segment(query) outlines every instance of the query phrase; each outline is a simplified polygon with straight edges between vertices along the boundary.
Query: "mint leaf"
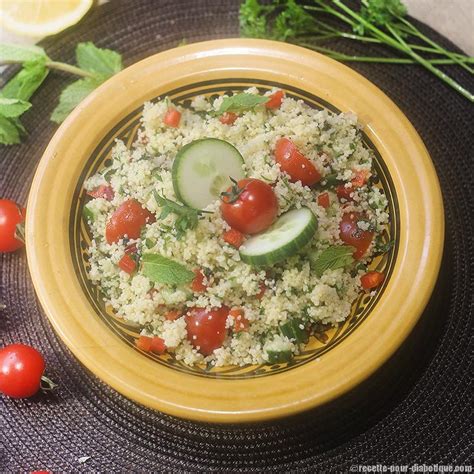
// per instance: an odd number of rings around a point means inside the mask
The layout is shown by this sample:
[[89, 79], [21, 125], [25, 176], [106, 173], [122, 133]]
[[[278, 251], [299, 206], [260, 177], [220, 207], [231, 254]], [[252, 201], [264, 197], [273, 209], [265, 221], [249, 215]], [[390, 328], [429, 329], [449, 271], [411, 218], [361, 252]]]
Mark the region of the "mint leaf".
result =
[[41, 84], [48, 74], [48, 70], [45, 64], [47, 59], [43, 58], [38, 58], [37, 60], [24, 63], [23, 69], [12, 78], [3, 88], [0, 92], [0, 95], [4, 97], [18, 99], [28, 101], [33, 94]]
[[86, 43], [79, 43], [76, 48], [76, 60], [79, 67], [85, 70], [105, 77], [105, 79], [122, 70], [122, 59], [120, 54], [112, 50], [99, 48], [95, 46], [91, 41]]
[[191, 282], [194, 278], [195, 274], [184, 266], [172, 260], [157, 254], [147, 253], [142, 256], [143, 267], [142, 265], [142, 274], [147, 277], [152, 281], [156, 283], [161, 283], [175, 285], [179, 285]]
[[56, 123], [61, 123], [78, 104], [104, 81], [97, 79], [86, 78], [75, 81], [64, 89], [61, 94], [59, 103], [54, 110], [51, 116], [51, 120]]
[[268, 102], [269, 97], [261, 96], [253, 94], [245, 93], [240, 93], [233, 96], [224, 98], [224, 99], [217, 113], [218, 115], [222, 114], [226, 112], [233, 112], [238, 113], [246, 111], [251, 109], [258, 105]]
[[321, 277], [326, 270], [332, 270], [344, 267], [353, 263], [353, 254], [355, 250], [354, 247], [343, 245], [341, 246], [331, 246], [319, 253], [311, 254], [310, 257], [310, 262], [313, 269], [318, 277]]
[[22, 126], [16, 119], [4, 117], [5, 116], [0, 115], [0, 144], [11, 145], [20, 143], [21, 132], [24, 130]]
[[0, 43], [0, 62], [22, 62], [33, 61], [43, 57], [47, 59], [48, 58], [44, 50], [37, 46], [30, 46], [14, 44]]
[[5, 98], [0, 96], [0, 115], [9, 118], [15, 117], [19, 117], [23, 113], [30, 108], [32, 104], [26, 101], [15, 99]]

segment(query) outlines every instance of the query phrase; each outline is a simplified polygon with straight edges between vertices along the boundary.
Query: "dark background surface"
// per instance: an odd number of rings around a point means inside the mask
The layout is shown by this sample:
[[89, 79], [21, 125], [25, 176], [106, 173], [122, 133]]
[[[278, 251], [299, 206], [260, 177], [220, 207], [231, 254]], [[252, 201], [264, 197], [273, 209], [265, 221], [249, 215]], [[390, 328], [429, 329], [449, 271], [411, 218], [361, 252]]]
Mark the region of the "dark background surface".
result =
[[[473, 190], [474, 106], [419, 66], [407, 66], [350, 64], [389, 95], [414, 124], [428, 148], [441, 181], [446, 215], [446, 243], [441, 273], [430, 304], [409, 339], [384, 367], [357, 389], [329, 406], [288, 419], [256, 425], [223, 426], [192, 423], [148, 410], [122, 397], [81, 366], [55, 335], [39, 307], [29, 276], [24, 252], [0, 256], [0, 300], [8, 306], [0, 315], [0, 345], [23, 341], [38, 348], [47, 360], [47, 374], [60, 385], [54, 396], [38, 395], [28, 400], [0, 399], [0, 472], [14, 472], [47, 469], [54, 472], [234, 471], [239, 472], [284, 471], [348, 471], [352, 465], [395, 464], [472, 464], [473, 443], [472, 420], [472, 317], [474, 281], [473, 214]], [[185, 37], [189, 43], [209, 39], [238, 36], [238, 1], [178, 1], [116, 0], [92, 11], [78, 26], [42, 43], [52, 58], [73, 63], [76, 42], [90, 40], [123, 53], [125, 66], [149, 55], [177, 45]], [[0, 195], [25, 203], [35, 168], [56, 127], [48, 119], [62, 88], [71, 78], [54, 72], [34, 96], [32, 110], [25, 115], [25, 126], [31, 134], [22, 146], [0, 147]], [[349, 53], [383, 55], [387, 50], [354, 43], [337, 43], [338, 50]], [[474, 91], [474, 79], [456, 66], [448, 71], [469, 89]], [[430, 37], [452, 47], [449, 42], [424, 26]], [[91, 456], [84, 464], [77, 461], [81, 456]], [[4, 80], [13, 73], [11, 69], [2, 75]]]

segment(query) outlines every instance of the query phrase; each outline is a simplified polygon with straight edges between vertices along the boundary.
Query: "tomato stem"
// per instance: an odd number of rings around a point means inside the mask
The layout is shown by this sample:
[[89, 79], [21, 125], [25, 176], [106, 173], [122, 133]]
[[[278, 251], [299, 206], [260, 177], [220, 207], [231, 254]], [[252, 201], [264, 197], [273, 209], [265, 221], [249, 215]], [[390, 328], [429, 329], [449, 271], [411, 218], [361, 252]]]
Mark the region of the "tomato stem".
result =
[[41, 378], [40, 386], [41, 390], [45, 392], [52, 391], [58, 386], [57, 384], [47, 377], [43, 375]]
[[237, 181], [233, 178], [229, 176], [230, 179], [233, 184], [231, 188], [230, 192], [222, 192], [220, 196], [225, 197], [229, 200], [224, 202], [231, 204], [237, 201], [240, 195], [243, 191], [246, 188], [240, 188], [238, 185]]

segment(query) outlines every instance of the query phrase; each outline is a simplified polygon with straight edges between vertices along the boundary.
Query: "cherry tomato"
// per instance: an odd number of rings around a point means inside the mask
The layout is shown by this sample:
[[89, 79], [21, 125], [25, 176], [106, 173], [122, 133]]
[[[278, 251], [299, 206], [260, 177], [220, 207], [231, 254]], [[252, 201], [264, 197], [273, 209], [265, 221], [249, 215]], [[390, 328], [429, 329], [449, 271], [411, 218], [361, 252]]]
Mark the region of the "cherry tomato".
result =
[[118, 263], [119, 268], [123, 271], [129, 274], [131, 274], [135, 271], [136, 267], [137, 266], [135, 261], [129, 254], [125, 253], [122, 257]]
[[329, 195], [327, 192], [324, 192], [319, 195], [318, 194], [317, 201], [318, 205], [326, 209], [328, 208], [330, 204], [330, 200]]
[[102, 198], [107, 200], [108, 201], [112, 201], [115, 195], [114, 191], [112, 187], [107, 185], [101, 185], [91, 191], [87, 192], [88, 195], [94, 198]]
[[203, 272], [199, 269], [194, 269], [195, 277], [191, 283], [191, 287], [192, 291], [197, 292], [205, 292], [207, 288], [207, 286], [204, 282], [205, 276]]
[[282, 138], [277, 141], [275, 149], [275, 159], [280, 165], [280, 169], [288, 174], [292, 182], [302, 181], [300, 182], [306, 186], [311, 186], [320, 181], [321, 175], [313, 163], [300, 152], [297, 149], [293, 142], [287, 138]]
[[223, 240], [237, 249], [241, 246], [244, 240], [244, 234], [235, 229], [231, 228], [230, 230], [226, 231], [223, 234]]
[[232, 112], [224, 112], [219, 118], [219, 120], [222, 124], [231, 125], [235, 122], [238, 117], [238, 116], [236, 113]]
[[275, 194], [270, 185], [258, 179], [249, 178], [241, 180], [230, 188], [222, 195], [221, 209], [222, 215], [225, 221], [233, 228], [244, 234], [255, 234], [264, 231], [275, 221], [278, 211], [278, 202]]
[[237, 333], [237, 332], [246, 331], [248, 328], [250, 323], [249, 322], [245, 317], [243, 309], [238, 308], [234, 308], [230, 310], [229, 314], [233, 319], [234, 317], [234, 322], [233, 331]]
[[360, 213], [352, 212], [344, 214], [339, 225], [341, 240], [347, 244], [352, 246], [356, 249], [353, 255], [355, 259], [359, 260], [364, 255], [371, 243], [374, 235], [374, 233], [367, 230], [363, 230], [358, 227], [358, 222], [364, 220]]
[[0, 391], [6, 395], [13, 398], [24, 398], [31, 397], [39, 390], [45, 366], [44, 360], [41, 354], [35, 349], [27, 345], [21, 344], [12, 344], [0, 349]]
[[226, 335], [226, 320], [229, 313], [229, 308], [222, 306], [221, 308], [210, 311], [204, 308], [194, 308], [190, 310], [186, 316], [187, 332], [188, 339], [193, 346], [198, 349], [200, 353], [206, 356], [211, 354], [214, 350], [222, 346]]
[[375, 271], [371, 271], [361, 276], [361, 284], [364, 289], [370, 289], [375, 288], [380, 285], [383, 281], [385, 277], [383, 273]]
[[265, 107], [269, 109], [275, 109], [280, 107], [282, 102], [285, 95], [283, 91], [279, 90], [269, 96], [269, 100], [265, 103]]
[[362, 187], [367, 181], [368, 177], [370, 173], [368, 169], [362, 169], [364, 170], [359, 170], [354, 172], [355, 174], [354, 178], [351, 181], [353, 187], [356, 188]]
[[24, 242], [18, 238], [17, 225], [22, 225], [25, 219], [25, 209], [20, 207], [13, 201], [6, 199], [0, 199], [0, 252], [12, 252], [20, 248], [24, 245]]
[[122, 203], [112, 215], [106, 226], [106, 239], [109, 244], [114, 243], [126, 236], [131, 239], [135, 239], [139, 238], [142, 227], [146, 224], [155, 222], [155, 216], [149, 211], [143, 208], [141, 204], [133, 198]]
[[167, 111], [164, 117], [163, 121], [168, 127], [178, 128], [181, 117], [181, 113], [179, 111], [172, 107], [170, 107]]

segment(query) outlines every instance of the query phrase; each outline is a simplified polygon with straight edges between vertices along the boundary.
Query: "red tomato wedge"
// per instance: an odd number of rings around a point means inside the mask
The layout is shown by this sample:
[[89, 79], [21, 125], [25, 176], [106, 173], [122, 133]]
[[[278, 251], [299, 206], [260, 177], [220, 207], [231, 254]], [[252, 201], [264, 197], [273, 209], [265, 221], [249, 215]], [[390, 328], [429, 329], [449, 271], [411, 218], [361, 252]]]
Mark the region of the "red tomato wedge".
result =
[[311, 186], [320, 181], [321, 175], [313, 163], [300, 152], [298, 150], [292, 141], [287, 138], [282, 138], [277, 141], [275, 148], [275, 158], [280, 167], [281, 170], [289, 175], [292, 182], [302, 181], [300, 182], [306, 186]]
[[222, 306], [221, 308], [210, 311], [204, 308], [194, 308], [190, 310], [186, 316], [187, 332], [187, 336], [189, 341], [194, 347], [198, 349], [200, 353], [206, 356], [211, 354], [214, 350], [222, 346], [226, 335], [226, 320], [229, 313], [229, 308]]
[[182, 314], [182, 312], [178, 310], [171, 310], [166, 313], [165, 314], [165, 319], [171, 321], [173, 321], [179, 318]]
[[204, 282], [205, 276], [203, 272], [199, 269], [194, 269], [195, 276], [194, 280], [191, 283], [191, 287], [192, 291], [197, 292], [205, 292], [207, 288], [207, 286]]
[[229, 314], [234, 320], [233, 332], [237, 332], [246, 331], [249, 327], [249, 322], [245, 317], [243, 309], [238, 308], [234, 309], [234, 308], [230, 310]]
[[238, 116], [236, 113], [232, 112], [225, 112], [219, 117], [219, 121], [223, 124], [227, 125], [231, 125], [237, 120]]
[[172, 107], [170, 107], [167, 111], [164, 117], [163, 122], [168, 126], [173, 128], [177, 128], [179, 125], [181, 117], [181, 113], [176, 109]]
[[101, 185], [96, 188], [92, 190], [87, 192], [88, 195], [94, 198], [102, 198], [107, 200], [108, 201], [112, 201], [115, 195], [115, 194], [112, 187], [108, 185]]
[[129, 274], [132, 274], [135, 270], [137, 265], [136, 264], [135, 260], [128, 254], [124, 254], [118, 263], [119, 268], [125, 272]]
[[245, 236], [239, 231], [235, 229], [231, 229], [223, 233], [223, 237], [224, 241], [230, 245], [231, 245], [237, 249], [241, 246], [244, 240]]
[[281, 90], [279, 90], [269, 96], [269, 100], [265, 103], [265, 107], [269, 109], [276, 109], [280, 107], [284, 97], [285, 97], [285, 93]]
[[378, 287], [384, 280], [385, 276], [383, 273], [375, 271], [371, 271], [362, 276], [361, 277], [361, 284], [364, 289], [372, 289]]
[[330, 203], [329, 194], [326, 192], [325, 192], [318, 195], [317, 200], [318, 205], [326, 209], [329, 207]]
[[139, 202], [133, 199], [131, 199], [122, 203], [112, 215], [106, 226], [106, 239], [109, 244], [117, 242], [122, 238], [126, 236], [130, 239], [136, 239], [140, 237], [141, 229], [145, 224], [155, 222], [156, 218], [151, 212], [143, 208]]

